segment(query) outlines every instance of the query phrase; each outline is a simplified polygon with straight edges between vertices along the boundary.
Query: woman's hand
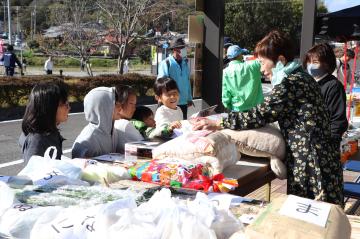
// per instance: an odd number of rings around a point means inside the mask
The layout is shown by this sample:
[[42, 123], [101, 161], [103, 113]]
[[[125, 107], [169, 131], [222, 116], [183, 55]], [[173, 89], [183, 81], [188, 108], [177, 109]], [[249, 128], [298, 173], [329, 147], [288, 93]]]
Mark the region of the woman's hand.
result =
[[175, 121], [170, 124], [170, 129], [172, 130], [176, 128], [181, 128], [181, 122], [179, 121]]
[[192, 121], [193, 125], [193, 130], [220, 130], [222, 128], [220, 124], [221, 121], [209, 120], [211, 119], [203, 118], [199, 118], [199, 119]]

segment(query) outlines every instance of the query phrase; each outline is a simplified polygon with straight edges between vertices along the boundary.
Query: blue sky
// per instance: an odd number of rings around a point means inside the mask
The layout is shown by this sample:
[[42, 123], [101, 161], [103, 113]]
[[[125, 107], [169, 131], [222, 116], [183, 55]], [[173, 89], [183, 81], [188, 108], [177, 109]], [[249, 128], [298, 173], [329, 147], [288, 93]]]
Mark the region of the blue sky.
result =
[[324, 0], [324, 2], [326, 6], [327, 7], [329, 12], [332, 12], [340, 10], [351, 7], [358, 5], [360, 5], [360, 0]]

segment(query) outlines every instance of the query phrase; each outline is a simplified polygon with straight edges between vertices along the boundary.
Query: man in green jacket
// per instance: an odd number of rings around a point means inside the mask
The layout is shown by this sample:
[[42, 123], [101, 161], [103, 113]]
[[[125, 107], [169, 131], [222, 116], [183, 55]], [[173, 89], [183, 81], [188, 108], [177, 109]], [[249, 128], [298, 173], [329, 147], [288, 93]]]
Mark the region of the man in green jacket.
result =
[[264, 100], [262, 89], [261, 80], [260, 64], [258, 60], [246, 61], [245, 63], [243, 60], [243, 55], [242, 55], [245, 50], [240, 48], [238, 45], [233, 45], [228, 48], [227, 53], [227, 57], [231, 60], [227, 68], [223, 69], [222, 96], [222, 102], [225, 108], [231, 111], [246, 111], [255, 106], [263, 102]]

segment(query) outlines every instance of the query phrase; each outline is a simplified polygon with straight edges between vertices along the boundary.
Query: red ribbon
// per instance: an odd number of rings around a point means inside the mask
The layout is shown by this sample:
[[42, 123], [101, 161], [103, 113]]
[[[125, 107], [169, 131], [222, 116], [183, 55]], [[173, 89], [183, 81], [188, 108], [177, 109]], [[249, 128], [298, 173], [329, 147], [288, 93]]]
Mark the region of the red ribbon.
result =
[[213, 190], [214, 192], [218, 192], [220, 191], [218, 185], [221, 181], [222, 182], [225, 178], [223, 174], [217, 174], [210, 178], [209, 176], [199, 175], [197, 180], [193, 180], [190, 182], [184, 185], [184, 187], [199, 190], [208, 191], [211, 186], [213, 186]]

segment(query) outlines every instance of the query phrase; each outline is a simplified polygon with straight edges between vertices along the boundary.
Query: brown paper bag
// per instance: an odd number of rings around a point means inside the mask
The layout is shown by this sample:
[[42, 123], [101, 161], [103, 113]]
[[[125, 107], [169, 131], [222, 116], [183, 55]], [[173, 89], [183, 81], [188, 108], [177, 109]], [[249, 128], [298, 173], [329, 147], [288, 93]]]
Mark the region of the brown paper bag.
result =
[[246, 239], [260, 239], [258, 238], [267, 239], [311, 239], [346, 239], [351, 237], [351, 226], [349, 221], [342, 208], [339, 206], [331, 204], [330, 212], [325, 227], [321, 227], [317, 225], [279, 214], [279, 211], [287, 198], [285, 194], [284, 197], [274, 199], [272, 203], [263, 211], [253, 223], [246, 228]]

